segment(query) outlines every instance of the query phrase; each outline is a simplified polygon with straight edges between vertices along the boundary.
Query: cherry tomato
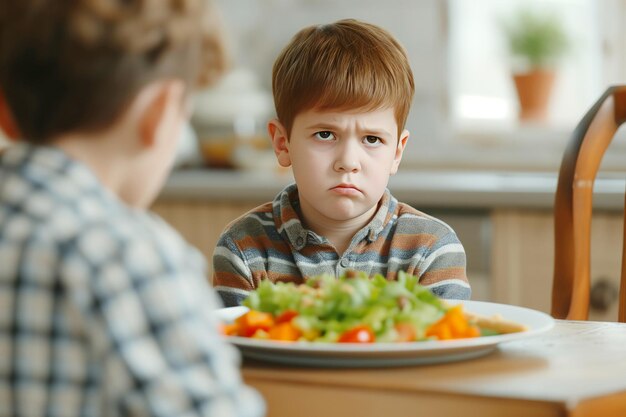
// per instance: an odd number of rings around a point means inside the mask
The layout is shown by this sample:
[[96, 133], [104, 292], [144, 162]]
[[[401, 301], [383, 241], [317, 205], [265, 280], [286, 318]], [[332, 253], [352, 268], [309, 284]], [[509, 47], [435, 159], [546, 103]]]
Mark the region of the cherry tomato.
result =
[[364, 325], [360, 325], [346, 331], [339, 337], [338, 342], [341, 343], [373, 343], [375, 340], [375, 336], [372, 330], [368, 326]]
[[275, 319], [276, 323], [282, 323], [291, 322], [291, 321], [294, 317], [298, 316], [298, 312], [294, 310], [287, 310], [282, 313]]

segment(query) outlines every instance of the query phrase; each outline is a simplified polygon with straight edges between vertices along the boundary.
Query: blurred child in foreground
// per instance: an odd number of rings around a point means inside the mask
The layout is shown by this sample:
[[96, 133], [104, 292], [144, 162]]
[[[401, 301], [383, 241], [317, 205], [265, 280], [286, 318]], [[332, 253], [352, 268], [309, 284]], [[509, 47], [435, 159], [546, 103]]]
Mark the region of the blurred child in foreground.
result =
[[3, 151], [0, 161], [0, 416], [259, 416], [264, 410], [259, 394], [243, 385], [238, 371], [239, 354], [220, 338], [212, 312], [220, 302], [207, 284], [203, 257], [162, 221], [145, 211], [157, 194], [171, 167], [180, 131], [189, 114], [189, 94], [198, 83], [213, 80], [224, 68], [224, 56], [214, 10], [206, 0], [0, 0], [0, 125], [9, 137], [20, 140]]

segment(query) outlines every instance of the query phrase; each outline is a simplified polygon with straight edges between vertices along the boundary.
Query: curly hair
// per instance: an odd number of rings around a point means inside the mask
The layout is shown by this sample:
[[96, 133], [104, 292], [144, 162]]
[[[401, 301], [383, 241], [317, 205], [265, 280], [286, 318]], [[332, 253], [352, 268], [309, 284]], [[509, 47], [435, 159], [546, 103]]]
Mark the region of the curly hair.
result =
[[182, 79], [191, 88], [212, 82], [223, 72], [228, 61], [215, 8], [209, 0], [0, 0], [0, 92], [7, 102], [22, 136], [30, 142], [44, 143], [64, 133], [96, 131], [112, 124], [143, 86], [158, 79], [169, 78]]
[[398, 135], [404, 128], [414, 93], [414, 78], [405, 50], [389, 32], [375, 25], [351, 19], [344, 19], [331, 24], [309, 26], [299, 31], [281, 52], [273, 66], [272, 85], [277, 117], [290, 133], [294, 118], [301, 112], [309, 109], [326, 110], [357, 109], [371, 110], [387, 107], [393, 108], [398, 126]]

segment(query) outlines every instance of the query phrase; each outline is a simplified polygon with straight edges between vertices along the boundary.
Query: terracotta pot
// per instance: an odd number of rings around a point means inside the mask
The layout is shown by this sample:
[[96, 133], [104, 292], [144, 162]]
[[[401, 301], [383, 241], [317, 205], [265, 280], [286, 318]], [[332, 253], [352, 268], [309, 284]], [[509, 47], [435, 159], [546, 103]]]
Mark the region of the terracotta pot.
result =
[[548, 114], [548, 108], [555, 78], [555, 72], [551, 70], [533, 70], [526, 73], [518, 73], [513, 75], [520, 106], [519, 119], [523, 121], [545, 121]]

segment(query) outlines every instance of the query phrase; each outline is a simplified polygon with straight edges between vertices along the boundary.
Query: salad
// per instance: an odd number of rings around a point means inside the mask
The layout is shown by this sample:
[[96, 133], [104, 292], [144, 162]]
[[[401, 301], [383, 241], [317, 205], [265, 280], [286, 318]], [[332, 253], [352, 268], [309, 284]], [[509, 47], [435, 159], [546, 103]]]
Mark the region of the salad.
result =
[[523, 326], [494, 317], [477, 316], [464, 312], [461, 304], [452, 306], [418, 283], [418, 277], [400, 271], [396, 281], [389, 281], [379, 274], [369, 278], [364, 272], [348, 271], [345, 275], [338, 277], [326, 274], [310, 278], [303, 284], [262, 282], [243, 302], [250, 310], [232, 323], [225, 325], [223, 330], [226, 335], [285, 341], [331, 342], [348, 343], [407, 342], [477, 337], [524, 330]]

